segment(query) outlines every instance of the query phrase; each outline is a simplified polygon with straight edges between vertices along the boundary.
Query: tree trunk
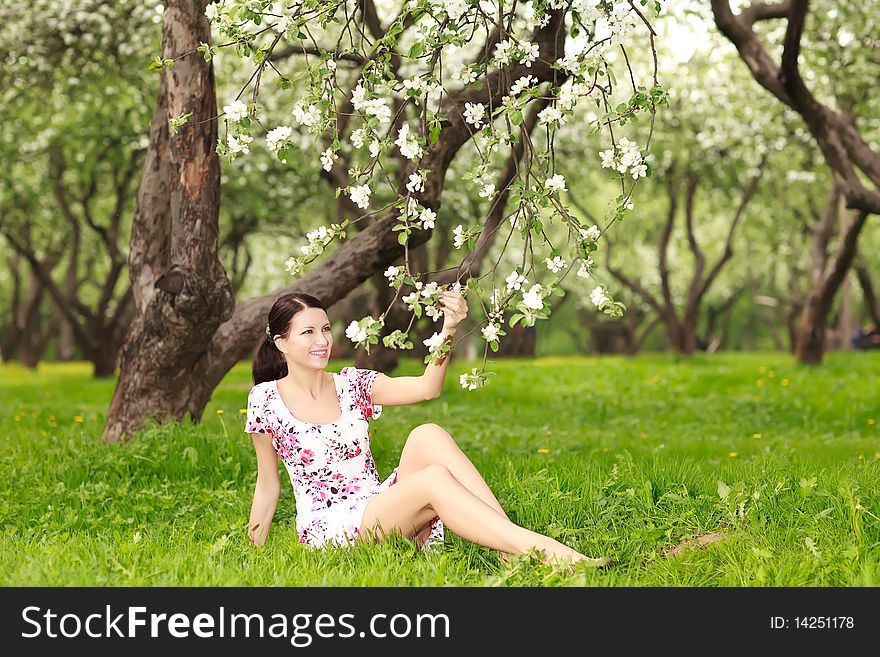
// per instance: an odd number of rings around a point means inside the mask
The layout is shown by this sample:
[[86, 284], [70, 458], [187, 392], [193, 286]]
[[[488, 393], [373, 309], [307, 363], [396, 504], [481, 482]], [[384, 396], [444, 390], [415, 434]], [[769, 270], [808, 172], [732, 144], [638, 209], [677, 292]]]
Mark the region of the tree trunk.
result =
[[825, 329], [834, 297], [851, 265], [856, 253], [858, 236], [866, 220], [867, 212], [861, 211], [846, 228], [832, 264], [828, 272], [823, 274], [810, 290], [805, 301], [796, 335], [795, 355], [803, 364], [812, 365], [821, 363], [824, 352], [824, 343]]
[[877, 298], [869, 271], [864, 262], [857, 262], [856, 267], [856, 272], [859, 283], [863, 293], [863, 299], [866, 312], [875, 328], [880, 328], [880, 306], [878, 306]]
[[[199, 57], [183, 57], [172, 69], [163, 71], [151, 132], [148, 157], [139, 189], [132, 238], [131, 260], [132, 280], [140, 314], [131, 329], [119, 354], [121, 370], [104, 429], [104, 440], [114, 443], [131, 433], [148, 417], [182, 420], [187, 414], [198, 418], [205, 404], [205, 392], [194, 375], [204, 357], [204, 348], [222, 322], [230, 318], [235, 307], [231, 286], [218, 258], [219, 162], [215, 149], [217, 141], [216, 103], [213, 64]], [[204, 14], [206, 0], [195, 3], [179, 0], [166, 2], [163, 29], [163, 58], [176, 58], [211, 40], [210, 26]], [[168, 118], [189, 112], [193, 114], [190, 124], [171, 139], [168, 128]]]

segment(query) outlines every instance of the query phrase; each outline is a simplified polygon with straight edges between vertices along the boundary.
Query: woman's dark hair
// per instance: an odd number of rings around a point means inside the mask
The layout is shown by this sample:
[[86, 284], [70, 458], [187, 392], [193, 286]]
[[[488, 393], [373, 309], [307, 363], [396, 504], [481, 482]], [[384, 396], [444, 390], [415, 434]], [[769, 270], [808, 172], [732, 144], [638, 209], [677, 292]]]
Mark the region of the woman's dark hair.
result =
[[305, 308], [318, 308], [326, 311], [325, 307], [319, 299], [304, 293], [291, 293], [283, 295], [276, 300], [269, 313], [267, 327], [263, 327], [263, 332], [256, 346], [252, 366], [252, 374], [255, 385], [267, 381], [272, 381], [285, 377], [288, 372], [287, 364], [283, 354], [278, 350], [270, 336], [278, 335], [282, 337], [287, 337], [293, 316]]

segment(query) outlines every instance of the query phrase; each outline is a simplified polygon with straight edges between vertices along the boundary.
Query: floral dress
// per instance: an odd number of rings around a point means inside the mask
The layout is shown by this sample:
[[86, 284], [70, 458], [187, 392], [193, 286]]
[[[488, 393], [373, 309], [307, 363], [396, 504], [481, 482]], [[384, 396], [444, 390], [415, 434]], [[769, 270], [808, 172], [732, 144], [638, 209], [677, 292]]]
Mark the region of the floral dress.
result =
[[[276, 380], [254, 385], [249, 394], [245, 431], [249, 433], [264, 433], [272, 436], [272, 444], [288, 472], [293, 486], [296, 503], [296, 526], [300, 543], [316, 547], [351, 545], [357, 537], [367, 503], [377, 494], [396, 484], [397, 467], [385, 481], [380, 481], [369, 443], [368, 420], [379, 418], [382, 407], [372, 403], [371, 388], [379, 372], [365, 369], [345, 368], [333, 377], [342, 414], [336, 422], [321, 424], [304, 422], [295, 417], [281, 399]], [[435, 517], [423, 548], [434, 549], [443, 543], [444, 533], [442, 521]]]

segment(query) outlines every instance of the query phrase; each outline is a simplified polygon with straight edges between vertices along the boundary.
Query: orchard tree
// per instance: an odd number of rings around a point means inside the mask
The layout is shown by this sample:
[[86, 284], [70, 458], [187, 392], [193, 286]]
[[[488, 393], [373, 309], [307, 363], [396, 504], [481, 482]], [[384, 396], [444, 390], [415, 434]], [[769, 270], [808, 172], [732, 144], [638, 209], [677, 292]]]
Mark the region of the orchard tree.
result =
[[[414, 316], [440, 317], [437, 298], [449, 286], [470, 294], [487, 284], [492, 291], [481, 324], [487, 352], [503, 338], [502, 321], [529, 326], [550, 315], [550, 298], [572, 267], [590, 279], [589, 255], [597, 249], [597, 238], [559, 198], [566, 187], [563, 164], [554, 157], [554, 135], [584, 99], [597, 105], [598, 117], [583, 129], [603, 132], [617, 187], [604, 222], [606, 229], [631, 208], [635, 183], [651, 172], [646, 160], [650, 135], [640, 144], [624, 137], [621, 125], [644, 113], [652, 116], [666, 96], [654, 73], [638, 81], [626, 62], [629, 48], [654, 50], [651, 21], [660, 3], [598, 0], [518, 2], [459, 0], [423, 0], [375, 5], [372, 0], [275, 3], [259, 0], [200, 3], [175, 0], [164, 6], [162, 52], [152, 63], [161, 75], [146, 164], [138, 192], [129, 264], [138, 316], [120, 354], [120, 376], [105, 426], [105, 440], [116, 441], [133, 431], [146, 419], [199, 418], [215, 386], [235, 363], [249, 355], [264, 329], [268, 309], [281, 292], [305, 290], [332, 305], [369, 278], [382, 273], [396, 294], [381, 313], [352, 322], [345, 334], [360, 348], [377, 344], [390, 307], [403, 301]], [[258, 148], [268, 148], [280, 161], [305, 160], [332, 177], [346, 210], [330, 225], [317, 225], [285, 268], [302, 279], [272, 293], [234, 303], [231, 285], [218, 259], [219, 156], [233, 161]], [[497, 275], [495, 268], [473, 279], [459, 266], [454, 281], [438, 284], [413, 267], [408, 254], [431, 237], [446, 184], [474, 184], [489, 205], [498, 195], [496, 169], [519, 140], [524, 140], [522, 163], [508, 185], [512, 208], [496, 228], [520, 255], [517, 269]], [[253, 69], [235, 97], [223, 99], [218, 117], [212, 60], [224, 48], [251, 62]], [[452, 229], [455, 249], [474, 250], [486, 224], [466, 221]], [[264, 111], [261, 90], [270, 84], [290, 93], [283, 116]], [[533, 141], [522, 127], [530, 105], [549, 100], [537, 117], [544, 142]], [[412, 345], [408, 330], [398, 329], [382, 337], [383, 346], [401, 349]], [[452, 162], [460, 157], [472, 164], [465, 181], [446, 181]], [[550, 244], [543, 228], [554, 223], [566, 224], [568, 241]], [[483, 367], [461, 376], [462, 386], [473, 390], [487, 381]], [[427, 339], [428, 360], [438, 359], [451, 348], [434, 335]], [[600, 308], [617, 316], [623, 308], [599, 287]], [[539, 269], [558, 275], [545, 285], [528, 282]], [[334, 243], [330, 254], [315, 262]]]
[[[736, 48], [755, 80], [779, 100], [799, 115], [810, 131], [834, 176], [837, 187], [852, 215], [846, 218], [839, 245], [827, 268], [818, 274], [804, 304], [797, 333], [795, 353], [802, 362], [812, 365], [821, 362], [825, 340], [825, 328], [834, 298], [857, 252], [858, 238], [869, 214], [880, 213], [880, 151], [877, 146], [877, 76], [876, 47], [877, 15], [867, 15], [862, 5], [821, 0], [813, 3], [813, 12], [807, 0], [786, 0], [774, 3], [753, 3], [735, 14], [728, 0], [712, 0], [711, 5], [717, 26]], [[771, 55], [779, 46], [768, 47], [765, 43], [781, 44], [781, 57], [777, 63]], [[772, 23], [765, 33], [758, 30], [768, 23]]]

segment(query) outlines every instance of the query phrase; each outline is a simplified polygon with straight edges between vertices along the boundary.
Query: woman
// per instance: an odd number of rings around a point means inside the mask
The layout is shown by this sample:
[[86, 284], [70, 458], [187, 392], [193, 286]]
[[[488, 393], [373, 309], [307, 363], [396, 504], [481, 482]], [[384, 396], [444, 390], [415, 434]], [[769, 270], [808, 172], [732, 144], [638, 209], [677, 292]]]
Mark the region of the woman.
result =
[[[536, 547], [546, 563], [582, 562], [601, 567], [611, 563], [607, 558], [591, 559], [557, 541], [512, 523], [477, 470], [446, 431], [434, 423], [417, 426], [408, 436], [397, 469], [381, 483], [369, 447], [368, 420], [378, 418], [384, 405], [409, 405], [440, 396], [449, 358], [428, 365], [422, 377], [390, 377], [372, 370], [345, 368], [337, 375], [325, 372], [333, 342], [326, 310], [318, 299], [298, 292], [280, 297], [270, 311], [265, 337], [261, 337], [253, 361], [254, 386], [249, 393], [246, 431], [251, 435], [257, 456], [258, 474], [249, 523], [249, 538], [254, 545], [264, 545], [280, 493], [277, 464], [279, 457], [289, 472], [296, 499], [296, 524], [300, 542], [317, 547], [347, 545], [358, 539], [382, 539], [390, 533], [402, 533], [427, 549], [442, 543], [444, 525], [461, 537], [507, 555], [525, 553]], [[445, 290], [438, 302], [445, 318], [441, 335], [450, 343], [468, 308], [461, 293]]]

